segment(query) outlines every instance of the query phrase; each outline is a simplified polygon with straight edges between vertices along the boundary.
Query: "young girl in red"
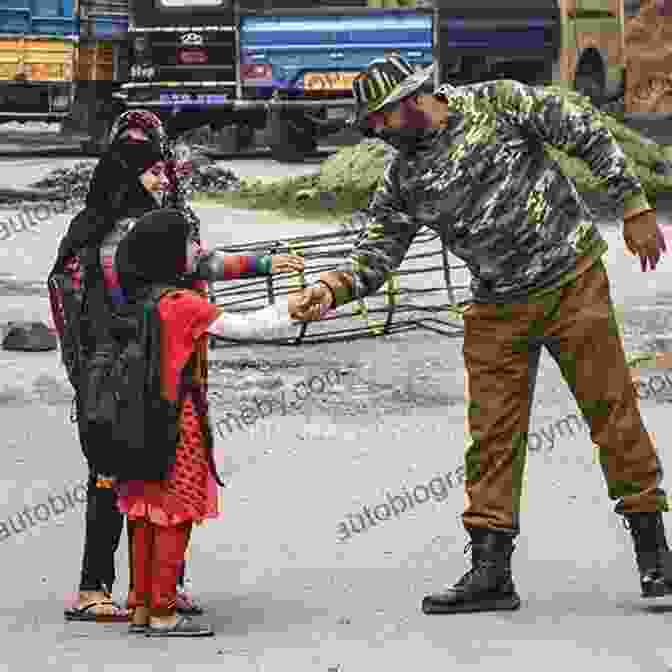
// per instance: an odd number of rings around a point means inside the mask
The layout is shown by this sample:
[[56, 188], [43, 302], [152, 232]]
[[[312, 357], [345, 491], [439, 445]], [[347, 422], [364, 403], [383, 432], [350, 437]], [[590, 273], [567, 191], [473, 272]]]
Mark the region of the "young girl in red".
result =
[[[129, 480], [117, 485], [119, 507], [133, 523], [132, 556], [133, 587], [129, 596], [129, 607], [134, 609], [132, 632], [144, 632], [150, 636], [205, 636], [213, 634], [211, 628], [175, 613], [176, 581], [185, 556], [192, 525], [218, 516], [216, 478], [208, 420], [205, 380], [205, 368], [208, 334], [241, 338], [296, 335], [297, 327], [289, 318], [291, 300], [242, 316], [226, 313], [208, 301], [203, 294], [192, 289], [188, 276], [196, 270], [199, 247], [190, 234], [190, 225], [182, 214], [175, 210], [161, 210], [143, 216], [120, 243], [115, 260], [119, 282], [129, 302], [141, 300], [152, 287], [174, 287], [158, 301], [157, 310], [161, 333], [160, 374], [162, 397], [176, 403], [182, 397], [179, 439], [176, 446], [174, 465], [167, 479], [152, 481]], [[150, 446], [139, 460], [152, 460]], [[190, 377], [185, 384], [185, 366]]]

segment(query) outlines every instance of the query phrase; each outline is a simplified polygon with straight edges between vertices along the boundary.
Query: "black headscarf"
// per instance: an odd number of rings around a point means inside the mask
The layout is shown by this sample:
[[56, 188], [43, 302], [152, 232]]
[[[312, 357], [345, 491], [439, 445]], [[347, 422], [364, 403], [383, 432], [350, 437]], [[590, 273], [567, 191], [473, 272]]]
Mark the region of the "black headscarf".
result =
[[159, 144], [152, 142], [133, 142], [125, 140], [114, 143], [102, 157], [94, 170], [86, 200], [86, 207], [75, 216], [60, 244], [54, 269], [55, 271], [67, 259], [85, 247], [98, 247], [119, 219], [130, 216], [137, 216], [160, 207], [153, 196], [144, 188], [139, 179], [142, 174], [158, 162], [165, 159]]
[[186, 244], [191, 232], [191, 224], [180, 211], [172, 209], [164, 209], [148, 213], [137, 220], [136, 224], [120, 243], [115, 256], [115, 263], [121, 287], [130, 301], [138, 298], [150, 286], [162, 285], [181, 287], [190, 287], [191, 281], [185, 276], [186, 258]]
[[102, 157], [93, 174], [86, 200], [87, 207], [117, 211], [144, 205], [151, 196], [140, 183], [139, 177], [156, 163], [164, 159], [160, 146], [152, 142], [121, 141], [111, 146], [109, 151]]

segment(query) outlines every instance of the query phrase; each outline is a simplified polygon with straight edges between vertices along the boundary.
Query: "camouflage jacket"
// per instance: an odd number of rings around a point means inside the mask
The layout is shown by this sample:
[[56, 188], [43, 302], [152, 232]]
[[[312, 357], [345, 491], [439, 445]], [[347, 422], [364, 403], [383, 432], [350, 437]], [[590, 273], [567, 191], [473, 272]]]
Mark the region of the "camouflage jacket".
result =
[[[572, 279], [580, 259], [584, 268], [587, 255], [597, 259], [607, 250], [590, 211], [573, 184], [544, 148], [544, 143], [584, 159], [612, 200], [633, 213], [648, 208], [646, 197], [620, 146], [598, 117], [543, 89], [504, 79], [459, 87], [444, 85], [437, 90], [450, 108], [446, 127], [428, 134], [414, 155], [397, 154], [386, 167], [383, 184], [371, 201], [368, 229], [345, 264], [323, 278], [335, 290], [337, 306], [373, 293], [383, 285], [389, 273], [400, 265], [417, 231], [424, 225], [441, 233], [450, 251], [465, 262], [472, 275], [472, 301], [488, 303], [514, 302]], [[344, 279], [340, 272], [351, 274], [353, 287]]]

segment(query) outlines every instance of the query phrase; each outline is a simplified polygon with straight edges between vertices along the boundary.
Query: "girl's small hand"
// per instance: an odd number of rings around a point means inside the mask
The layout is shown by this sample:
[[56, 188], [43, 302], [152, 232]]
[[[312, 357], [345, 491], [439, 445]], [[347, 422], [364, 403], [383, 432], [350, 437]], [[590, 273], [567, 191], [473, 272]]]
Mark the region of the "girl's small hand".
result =
[[193, 163], [189, 160], [177, 160], [175, 163], [175, 171], [177, 176], [181, 178], [186, 178], [190, 176], [193, 172]]
[[287, 297], [288, 307], [288, 311], [290, 318], [296, 320], [296, 314], [303, 300], [303, 291], [290, 291]]
[[304, 269], [304, 261], [303, 257], [295, 255], [272, 255], [272, 273], [281, 273], [302, 272]]

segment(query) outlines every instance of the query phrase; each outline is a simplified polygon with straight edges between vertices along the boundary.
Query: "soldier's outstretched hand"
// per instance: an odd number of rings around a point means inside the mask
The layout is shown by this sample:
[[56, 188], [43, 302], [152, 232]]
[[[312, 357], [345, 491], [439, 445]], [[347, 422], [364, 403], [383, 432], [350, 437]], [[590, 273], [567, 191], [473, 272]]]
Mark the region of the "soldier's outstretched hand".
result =
[[324, 285], [318, 284], [307, 288], [293, 295], [294, 299], [290, 298], [290, 316], [294, 319], [302, 321], [312, 321], [319, 320], [321, 316], [331, 304], [332, 296], [329, 290]]

